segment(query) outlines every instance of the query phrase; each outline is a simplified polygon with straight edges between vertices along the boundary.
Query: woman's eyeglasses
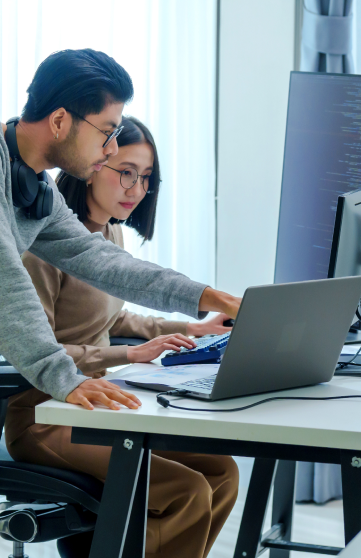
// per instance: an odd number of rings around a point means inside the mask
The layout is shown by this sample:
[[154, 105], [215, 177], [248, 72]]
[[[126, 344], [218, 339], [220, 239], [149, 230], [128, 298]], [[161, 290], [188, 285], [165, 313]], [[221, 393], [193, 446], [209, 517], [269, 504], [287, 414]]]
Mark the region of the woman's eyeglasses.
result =
[[137, 182], [139, 177], [143, 188], [146, 194], [152, 194], [153, 192], [149, 190], [149, 181], [151, 174], [147, 175], [142, 175], [138, 174], [137, 170], [131, 167], [126, 168], [120, 171], [111, 167], [107, 165], [103, 165], [106, 167], [120, 174], [120, 183], [123, 188], [127, 190], [133, 188]]
[[71, 114], [73, 114], [80, 119], [86, 122], [95, 128], [107, 137], [107, 139], [102, 146], [102, 148], [104, 148], [115, 138], [120, 134], [124, 127], [124, 126], [120, 124], [110, 135], [96, 127], [96, 126], [81, 116], [76, 112], [68, 109], [65, 110]]

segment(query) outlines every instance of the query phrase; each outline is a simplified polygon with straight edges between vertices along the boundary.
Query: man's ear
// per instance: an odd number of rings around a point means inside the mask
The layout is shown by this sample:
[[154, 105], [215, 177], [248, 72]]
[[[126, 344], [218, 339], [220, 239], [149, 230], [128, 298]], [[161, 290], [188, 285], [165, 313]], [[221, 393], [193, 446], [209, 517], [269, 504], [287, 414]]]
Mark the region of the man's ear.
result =
[[52, 135], [55, 140], [64, 140], [67, 136], [69, 132], [72, 125], [72, 118], [69, 112], [67, 112], [64, 108], [60, 108], [55, 111], [49, 115], [49, 125]]

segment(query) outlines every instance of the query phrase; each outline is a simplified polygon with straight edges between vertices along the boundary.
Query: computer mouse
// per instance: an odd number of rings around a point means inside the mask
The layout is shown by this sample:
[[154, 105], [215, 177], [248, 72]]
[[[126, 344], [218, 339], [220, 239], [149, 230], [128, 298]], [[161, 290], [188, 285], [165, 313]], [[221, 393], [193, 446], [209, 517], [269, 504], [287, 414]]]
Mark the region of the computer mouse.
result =
[[223, 322], [223, 326], [226, 327], [233, 327], [234, 323], [234, 319], [228, 319]]

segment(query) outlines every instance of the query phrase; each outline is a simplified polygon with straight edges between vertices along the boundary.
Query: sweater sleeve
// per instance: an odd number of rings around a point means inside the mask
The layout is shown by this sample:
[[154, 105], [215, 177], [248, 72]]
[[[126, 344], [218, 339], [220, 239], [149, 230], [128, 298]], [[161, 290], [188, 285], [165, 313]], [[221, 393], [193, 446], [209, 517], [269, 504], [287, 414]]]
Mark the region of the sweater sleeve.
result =
[[[61, 289], [62, 275], [61, 271], [30, 253], [26, 252], [23, 256], [23, 264], [31, 278], [44, 309], [50, 325], [54, 332], [56, 331], [55, 316], [55, 306]], [[84, 375], [94, 378], [103, 376], [105, 368], [129, 363], [127, 356], [127, 346], [101, 347], [82, 344], [83, 345], [63, 344], [67, 354], [72, 358], [77, 368], [81, 370]]]
[[54, 192], [56, 200], [52, 217], [39, 234], [29, 250], [42, 259], [63, 271], [111, 295], [146, 307], [169, 312], [177, 311], [200, 319], [206, 316], [207, 312], [199, 312], [199, 301], [206, 285], [191, 280], [185, 276], [170, 269], [166, 269], [154, 264], [134, 258], [124, 250], [105, 239], [101, 233], [90, 233], [78, 220], [71, 210], [66, 205], [60, 192]]
[[[46, 317], [44, 311], [28, 273], [24, 267], [20, 258], [15, 240], [9, 225], [10, 221], [6, 206], [7, 202], [4, 198], [4, 189], [0, 187], [0, 306], [1, 310], [0, 331], [0, 352], [29, 382], [40, 390], [60, 400], [65, 400], [68, 394], [87, 379], [76, 374], [76, 368], [73, 361], [66, 353], [63, 347], [58, 344]], [[0, 168], [0, 185], [3, 177]]]
[[109, 332], [109, 336], [132, 337], [138, 337], [150, 340], [160, 335], [164, 335], [174, 333], [181, 333], [186, 335], [187, 326], [187, 322], [166, 320], [162, 318], [157, 318], [150, 316], [147, 317], [123, 310], [112, 327]]

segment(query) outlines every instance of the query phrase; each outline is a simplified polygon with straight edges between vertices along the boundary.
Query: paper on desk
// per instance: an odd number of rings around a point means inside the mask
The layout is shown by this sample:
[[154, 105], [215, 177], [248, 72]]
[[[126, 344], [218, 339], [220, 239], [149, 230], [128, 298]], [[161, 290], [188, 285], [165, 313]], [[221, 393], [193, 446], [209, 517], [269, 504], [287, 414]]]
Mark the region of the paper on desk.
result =
[[219, 368], [219, 364], [197, 364], [195, 365], [184, 365], [152, 368], [149, 372], [142, 373], [136, 372], [125, 375], [118, 379], [116, 378], [109, 380], [113, 383], [120, 384], [127, 380], [145, 384], [149, 384], [174, 385], [189, 381], [194, 381], [217, 373]]
[[344, 345], [342, 350], [340, 354], [345, 356], [347, 355], [351, 356], [355, 355], [360, 348], [361, 346], [360, 344], [351, 344], [353, 345], [347, 344], [349, 345]]

